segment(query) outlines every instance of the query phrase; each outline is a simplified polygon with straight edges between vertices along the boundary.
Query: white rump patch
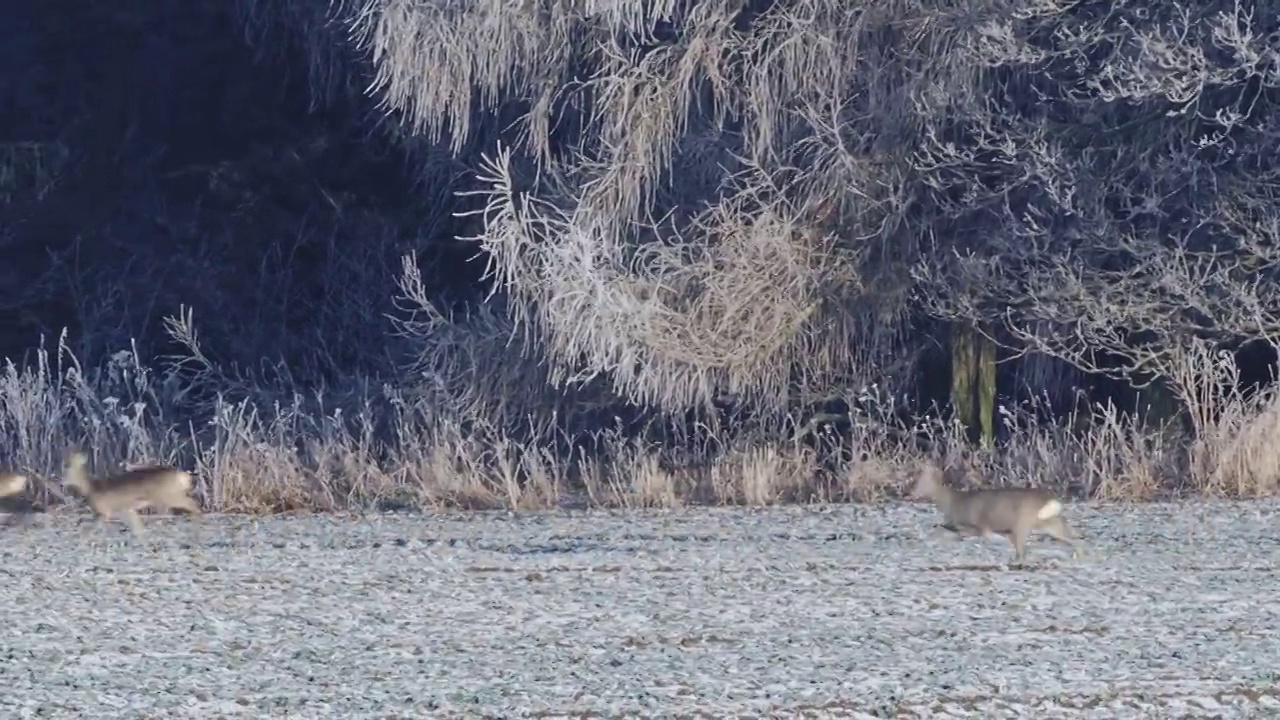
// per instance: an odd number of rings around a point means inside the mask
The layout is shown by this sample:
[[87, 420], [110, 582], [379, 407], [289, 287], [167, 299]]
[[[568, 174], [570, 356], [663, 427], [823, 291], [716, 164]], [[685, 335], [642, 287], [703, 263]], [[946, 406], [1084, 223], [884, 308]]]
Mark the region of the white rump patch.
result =
[[1047, 520], [1060, 514], [1063, 509], [1061, 502], [1053, 498], [1041, 508], [1037, 514], [1038, 520]]

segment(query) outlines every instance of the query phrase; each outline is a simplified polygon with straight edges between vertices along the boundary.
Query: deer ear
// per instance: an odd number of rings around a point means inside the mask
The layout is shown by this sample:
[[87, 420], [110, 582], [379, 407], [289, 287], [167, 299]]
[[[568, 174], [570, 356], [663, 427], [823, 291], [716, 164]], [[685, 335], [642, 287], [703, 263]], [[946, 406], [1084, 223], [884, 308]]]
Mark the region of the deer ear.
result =
[[968, 464], [964, 457], [960, 455], [953, 455], [947, 458], [946, 464], [941, 467], [941, 473], [947, 482], [955, 486], [963, 486], [969, 475]]

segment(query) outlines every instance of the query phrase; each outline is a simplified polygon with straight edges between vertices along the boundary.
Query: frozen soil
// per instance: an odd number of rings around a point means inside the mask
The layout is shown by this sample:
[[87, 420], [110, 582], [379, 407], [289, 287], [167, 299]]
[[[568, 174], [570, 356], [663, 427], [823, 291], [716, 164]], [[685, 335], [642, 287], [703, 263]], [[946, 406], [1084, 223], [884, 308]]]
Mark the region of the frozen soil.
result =
[[1280, 713], [1280, 602], [1274, 569], [1280, 556], [1280, 502], [1070, 507], [1067, 515], [1091, 542], [1082, 560], [1047, 539], [1032, 543], [1026, 568], [1008, 568], [1011, 547], [1004, 541], [961, 540], [933, 527], [938, 517], [929, 506], [687, 510], [671, 512], [275, 517], [147, 518], [147, 535], [134, 541], [122, 525], [98, 529], [83, 511], [36, 517], [26, 526], [0, 530], [0, 717], [13, 718], [729, 717], [1239, 717]]

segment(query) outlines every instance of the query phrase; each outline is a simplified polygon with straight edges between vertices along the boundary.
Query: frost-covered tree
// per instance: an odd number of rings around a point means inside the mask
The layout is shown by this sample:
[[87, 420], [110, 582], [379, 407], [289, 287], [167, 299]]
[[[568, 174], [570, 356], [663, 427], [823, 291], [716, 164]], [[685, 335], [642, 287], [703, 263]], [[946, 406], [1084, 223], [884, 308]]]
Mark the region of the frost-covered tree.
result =
[[[370, 52], [376, 73], [371, 90], [412, 129], [487, 154], [485, 223], [479, 238], [514, 317], [536, 337], [562, 380], [603, 375], [635, 401], [675, 410], [696, 406], [727, 392], [772, 409], [819, 396], [843, 381], [902, 377], [900, 360], [922, 343], [905, 332], [919, 312], [967, 324], [1089, 370], [1101, 350], [1133, 371], [1170, 372], [1152, 359], [1196, 337], [1223, 343], [1270, 336], [1277, 326], [1275, 157], [1280, 7], [1274, 3], [1013, 1], [851, 3], [834, 0], [661, 2], [369, 0], [347, 13], [356, 43]], [[468, 140], [500, 124], [506, 146], [473, 147]]]

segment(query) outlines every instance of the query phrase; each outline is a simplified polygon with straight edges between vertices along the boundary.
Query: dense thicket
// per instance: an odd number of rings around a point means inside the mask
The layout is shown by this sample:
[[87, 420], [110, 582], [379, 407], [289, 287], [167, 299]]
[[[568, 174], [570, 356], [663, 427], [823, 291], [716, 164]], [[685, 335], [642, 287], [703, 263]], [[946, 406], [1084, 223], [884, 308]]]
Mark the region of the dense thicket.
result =
[[1153, 383], [1160, 417], [1181, 416], [1190, 437], [1202, 435], [1240, 395], [1236, 351], [1271, 348], [1280, 325], [1280, 106], [1280, 3], [987, 0], [863, 3], [834, 0], [501, 1], [364, 0], [327, 4], [296, 0], [88, 3], [59, 0], [25, 6], [3, 28], [3, 117], [0, 344], [13, 357], [66, 326], [90, 365], [133, 342], [160, 357], [192, 418], [208, 412], [214, 396], [237, 394], [260, 403], [325, 386], [369, 397], [381, 384], [429, 401], [432, 413], [549, 442], [620, 420], [725, 420], [781, 437], [780, 421], [803, 422], [835, 407], [856, 425], [879, 402], [881, 423], [940, 399], [989, 435], [1011, 432], [1013, 405], [1037, 396], [1070, 410], [1091, 376], [1112, 375], [1126, 387]]

